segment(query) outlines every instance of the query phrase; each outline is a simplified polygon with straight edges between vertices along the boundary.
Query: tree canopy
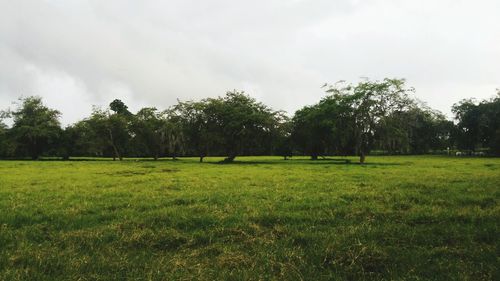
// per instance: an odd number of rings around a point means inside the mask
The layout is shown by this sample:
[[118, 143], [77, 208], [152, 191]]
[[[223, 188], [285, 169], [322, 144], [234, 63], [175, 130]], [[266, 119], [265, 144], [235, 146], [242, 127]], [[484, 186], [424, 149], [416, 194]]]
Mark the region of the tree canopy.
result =
[[37, 159], [43, 153], [52, 145], [61, 133], [61, 129], [59, 120], [60, 112], [49, 108], [43, 104], [41, 97], [31, 97], [21, 98], [17, 108], [10, 112], [14, 123], [9, 133], [15, 145], [15, 153], [18, 155], [29, 156], [33, 159]]
[[486, 100], [479, 102], [469, 99], [463, 100], [455, 104], [452, 108], [454, 114], [457, 121], [457, 144], [459, 148], [466, 149], [473, 151], [479, 148], [483, 149], [488, 147], [495, 154], [500, 154], [500, 90], [497, 90], [497, 96], [489, 100]]
[[[110, 157], [121, 160], [125, 157], [150, 157], [157, 160], [161, 157], [196, 156], [202, 161], [207, 156], [224, 156], [226, 162], [230, 162], [240, 155], [279, 155], [287, 159], [293, 155], [307, 155], [314, 159], [330, 155], [358, 155], [362, 164], [373, 150], [390, 154], [422, 154], [432, 152], [444, 153], [456, 149], [472, 153], [479, 151], [493, 155], [500, 155], [500, 93], [488, 100], [478, 101], [470, 99], [460, 101], [453, 106], [454, 120], [449, 120], [441, 113], [430, 108], [412, 97], [414, 90], [401, 79], [385, 79], [380, 81], [364, 80], [355, 84], [343, 82], [324, 84], [325, 96], [315, 104], [304, 106], [289, 117], [285, 112], [271, 108], [241, 91], [232, 90], [219, 97], [179, 102], [162, 110], [155, 107], [144, 107], [133, 114], [122, 100], [116, 98], [105, 108], [94, 107], [89, 117], [63, 128], [59, 122], [60, 112], [44, 105], [40, 97], [30, 97], [22, 98], [15, 109], [2, 111], [0, 118], [0, 157], [29, 157], [35, 160], [41, 156], [57, 156], [66, 159], [74, 156]], [[3, 119], [10, 119], [12, 126], [7, 126]]]

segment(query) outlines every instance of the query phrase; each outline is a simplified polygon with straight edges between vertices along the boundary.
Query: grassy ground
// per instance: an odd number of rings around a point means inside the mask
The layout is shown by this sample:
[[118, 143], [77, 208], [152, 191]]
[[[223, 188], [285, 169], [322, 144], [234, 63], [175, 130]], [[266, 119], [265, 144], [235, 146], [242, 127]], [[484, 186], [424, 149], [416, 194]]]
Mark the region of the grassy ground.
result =
[[60, 161], [0, 161], [0, 280], [313, 280], [499, 280], [500, 194], [500, 159], [427, 157], [368, 157], [368, 165], [347, 164], [341, 159], [311, 161], [297, 158], [288, 162], [270, 157], [236, 158], [242, 162], [233, 164], [208, 163], [199, 164], [193, 159], [150, 161]]

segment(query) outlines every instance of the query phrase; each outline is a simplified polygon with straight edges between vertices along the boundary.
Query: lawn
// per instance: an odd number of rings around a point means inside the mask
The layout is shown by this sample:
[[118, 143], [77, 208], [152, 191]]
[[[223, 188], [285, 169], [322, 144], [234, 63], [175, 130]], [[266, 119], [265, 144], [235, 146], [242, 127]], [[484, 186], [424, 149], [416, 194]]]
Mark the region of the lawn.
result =
[[215, 158], [208, 158], [208, 163], [198, 163], [196, 159], [148, 161], [143, 160], [105, 161], [0, 161], [0, 280], [499, 280], [500, 214], [500, 158], [466, 158], [435, 156], [407, 156], [393, 157], [371, 156], [363, 166], [342, 158], [312, 161], [302, 157], [287, 161], [272, 157], [239, 157], [235, 164], [219, 164]]

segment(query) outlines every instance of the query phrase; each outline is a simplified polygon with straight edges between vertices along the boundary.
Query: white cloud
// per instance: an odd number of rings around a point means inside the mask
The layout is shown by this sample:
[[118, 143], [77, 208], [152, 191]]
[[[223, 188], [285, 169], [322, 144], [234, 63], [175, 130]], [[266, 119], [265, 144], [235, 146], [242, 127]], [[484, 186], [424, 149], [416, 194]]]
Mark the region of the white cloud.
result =
[[175, 103], [176, 99], [192, 99], [221, 95], [227, 90], [242, 89], [277, 109], [293, 111], [304, 105], [316, 102], [323, 94], [320, 87], [325, 82], [334, 82], [341, 79], [355, 80], [362, 76], [378, 79], [385, 77], [405, 77], [410, 85], [416, 87], [418, 97], [446, 113], [453, 103], [464, 97], [485, 98], [494, 95], [496, 87], [500, 86], [500, 20], [497, 13], [500, 9], [500, 2], [493, 0], [466, 1], [436, 0], [411, 1], [381, 0], [354, 1], [350, 0], [319, 0], [195, 1], [191, 0], [155, 1], [72, 1], [54, 0], [50, 1], [0, 0], [0, 107], [4, 108], [20, 95], [37, 94], [43, 96], [48, 104], [63, 112], [64, 123], [71, 123], [89, 114], [92, 104], [105, 105], [115, 98], [122, 98], [133, 110], [148, 104], [163, 108]]

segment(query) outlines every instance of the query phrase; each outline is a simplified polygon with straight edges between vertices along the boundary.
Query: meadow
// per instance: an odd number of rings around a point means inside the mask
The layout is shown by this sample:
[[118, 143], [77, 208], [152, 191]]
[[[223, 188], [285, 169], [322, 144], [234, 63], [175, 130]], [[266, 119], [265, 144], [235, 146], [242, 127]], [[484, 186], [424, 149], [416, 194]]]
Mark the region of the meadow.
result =
[[434, 156], [369, 156], [365, 165], [359, 165], [356, 158], [333, 158], [314, 161], [298, 157], [285, 161], [277, 157], [238, 157], [236, 163], [220, 164], [220, 158], [207, 158], [207, 163], [198, 163], [196, 158], [148, 160], [96, 161], [0, 161], [0, 280], [499, 280], [500, 212], [500, 159]]

